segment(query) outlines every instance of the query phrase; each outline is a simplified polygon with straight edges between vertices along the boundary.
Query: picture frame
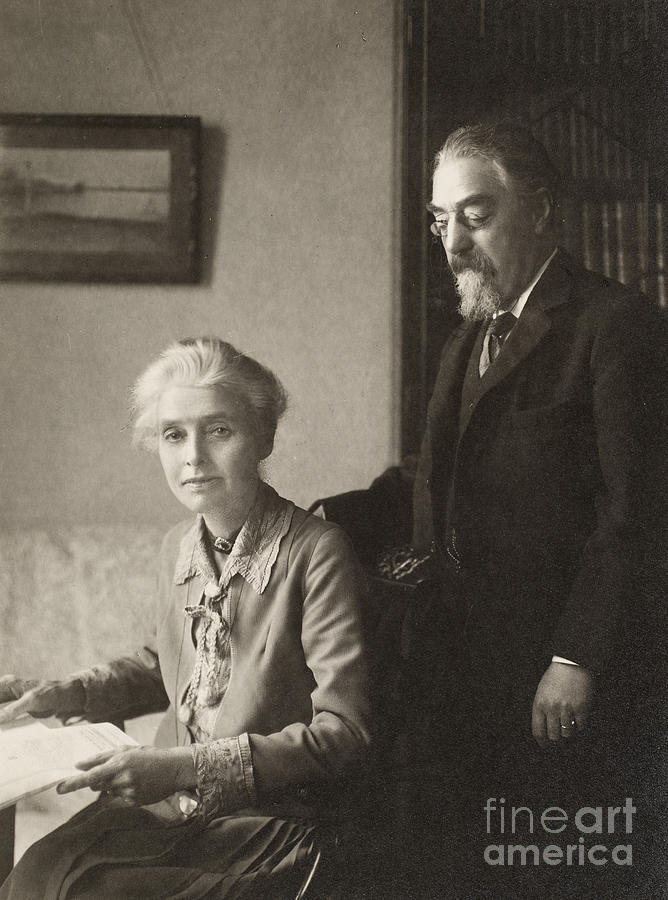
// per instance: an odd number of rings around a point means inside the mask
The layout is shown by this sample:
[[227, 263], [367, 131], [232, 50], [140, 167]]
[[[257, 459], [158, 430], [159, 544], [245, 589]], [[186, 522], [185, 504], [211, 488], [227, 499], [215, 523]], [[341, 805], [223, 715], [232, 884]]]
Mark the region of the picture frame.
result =
[[0, 280], [31, 281], [193, 283], [199, 280], [200, 118], [184, 116], [43, 115], [0, 115]]

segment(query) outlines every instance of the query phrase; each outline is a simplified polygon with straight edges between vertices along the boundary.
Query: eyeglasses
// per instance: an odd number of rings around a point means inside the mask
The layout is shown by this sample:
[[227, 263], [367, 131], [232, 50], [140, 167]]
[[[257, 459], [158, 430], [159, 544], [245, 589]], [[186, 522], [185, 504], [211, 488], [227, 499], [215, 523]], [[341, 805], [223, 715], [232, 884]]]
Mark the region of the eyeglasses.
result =
[[443, 238], [447, 235], [447, 230], [448, 222], [444, 220], [433, 221], [430, 225], [430, 230], [433, 235], [438, 238]]
[[[489, 215], [482, 215], [470, 213], [460, 212], [454, 215], [455, 220], [464, 226], [467, 230], [472, 231], [482, 227], [489, 220]], [[450, 220], [445, 218], [434, 220], [430, 225], [430, 231], [436, 237], [442, 239], [446, 237]]]

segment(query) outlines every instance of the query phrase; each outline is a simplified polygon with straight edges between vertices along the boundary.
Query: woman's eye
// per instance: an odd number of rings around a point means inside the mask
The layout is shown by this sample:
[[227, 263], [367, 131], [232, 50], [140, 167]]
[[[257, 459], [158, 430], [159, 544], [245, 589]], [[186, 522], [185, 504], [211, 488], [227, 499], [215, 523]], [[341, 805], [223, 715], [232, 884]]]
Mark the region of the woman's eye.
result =
[[179, 440], [181, 436], [179, 432], [172, 430], [164, 432], [162, 436], [164, 441], [171, 442], [175, 442]]
[[220, 425], [213, 428], [211, 432], [214, 436], [219, 437], [227, 437], [230, 433], [229, 429], [225, 426]]

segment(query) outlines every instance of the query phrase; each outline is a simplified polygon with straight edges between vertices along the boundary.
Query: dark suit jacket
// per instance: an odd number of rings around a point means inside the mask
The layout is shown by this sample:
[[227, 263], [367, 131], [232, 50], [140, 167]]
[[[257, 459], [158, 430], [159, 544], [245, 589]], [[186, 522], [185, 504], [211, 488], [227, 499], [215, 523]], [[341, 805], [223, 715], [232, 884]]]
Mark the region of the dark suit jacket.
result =
[[464, 568], [465, 633], [477, 675], [498, 693], [525, 679], [528, 701], [554, 653], [600, 672], [609, 670], [634, 592], [633, 578], [645, 548], [648, 521], [646, 484], [658, 474], [653, 456], [658, 420], [657, 348], [665, 352], [658, 335], [662, 325], [657, 312], [643, 296], [584, 269], [560, 250], [531, 294], [499, 357], [473, 389], [464, 410], [461, 404], [465, 373], [475, 347], [476, 355], [481, 342], [480, 325], [463, 323], [446, 342], [430, 406], [414, 493], [415, 545], [444, 544], [453, 527]]

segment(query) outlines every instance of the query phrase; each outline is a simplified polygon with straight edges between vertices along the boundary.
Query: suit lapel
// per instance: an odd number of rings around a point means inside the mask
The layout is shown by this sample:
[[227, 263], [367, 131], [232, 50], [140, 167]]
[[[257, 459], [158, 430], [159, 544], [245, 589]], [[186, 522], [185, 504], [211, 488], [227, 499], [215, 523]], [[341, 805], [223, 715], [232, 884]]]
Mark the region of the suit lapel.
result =
[[530, 309], [527, 303], [518, 322], [515, 326], [504, 344], [502, 352], [487, 370], [480, 381], [479, 389], [472, 406], [470, 405], [462, 411], [461, 434], [465, 431], [481, 399], [492, 389], [512, 373], [540, 342], [551, 326], [549, 318], [540, 308], [534, 307]]
[[463, 384], [469, 361], [481, 327], [479, 322], [461, 324], [453, 335], [450, 345], [444, 353], [442, 362], [432, 395], [429, 410], [429, 419], [432, 455], [441, 455], [443, 438], [450, 429], [455, 427], [459, 419]]
[[428, 408], [426, 433], [423, 441], [414, 489], [414, 522], [413, 543], [418, 548], [427, 549], [439, 532], [438, 520], [443, 511], [445, 486], [458, 440], [458, 426], [463, 382], [469, 358], [481, 323], [461, 323], [445, 344], [440, 366]]
[[477, 400], [472, 408], [465, 410], [462, 422], [462, 433], [466, 429], [479, 401], [488, 392], [511, 374], [542, 340], [551, 328], [551, 320], [547, 310], [567, 302], [570, 298], [572, 281], [571, 272], [571, 260], [564, 250], [559, 250], [532, 292], [518, 321], [505, 342], [502, 352], [482, 377]]
[[414, 544], [425, 549], [439, 533], [449, 479], [461, 435], [466, 429], [481, 397], [511, 374], [540, 343], [552, 327], [548, 310], [569, 301], [571, 294], [573, 262], [567, 253], [560, 249], [533, 290], [517, 324], [508, 338], [501, 354], [480, 381], [480, 389], [472, 408], [466, 410], [460, 421], [463, 381], [481, 323], [462, 323], [451, 336], [444, 349], [441, 364], [428, 410], [427, 427], [416, 478], [414, 504]]

